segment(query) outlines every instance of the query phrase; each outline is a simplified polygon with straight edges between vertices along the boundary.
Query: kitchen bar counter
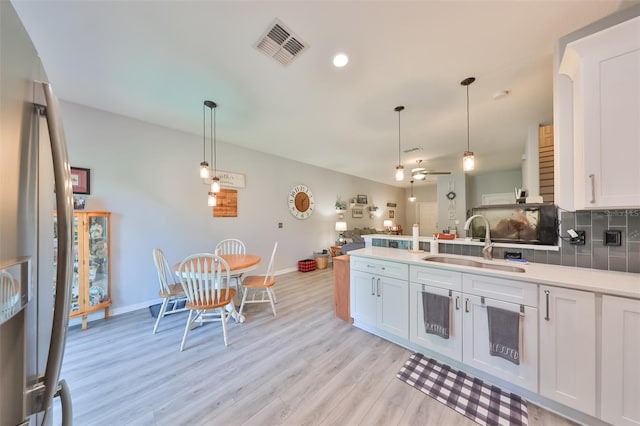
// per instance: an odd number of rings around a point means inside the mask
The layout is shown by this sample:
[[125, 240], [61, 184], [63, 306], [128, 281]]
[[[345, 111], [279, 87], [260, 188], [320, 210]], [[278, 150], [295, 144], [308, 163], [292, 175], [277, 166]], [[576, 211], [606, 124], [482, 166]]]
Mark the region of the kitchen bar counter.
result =
[[[480, 257], [445, 254], [438, 254], [432, 255], [428, 252], [412, 253], [407, 250], [378, 247], [369, 247], [348, 252], [350, 255], [401, 262], [411, 264], [491, 276], [548, 285], [632, 298], [640, 299], [640, 274], [563, 266], [534, 263], [525, 264], [500, 260], [487, 261]], [[474, 267], [425, 261], [424, 257], [442, 256], [454, 258], [469, 259], [479, 262], [522, 267], [526, 272], [511, 272]]]
[[[504, 248], [509, 248], [522, 250], [529, 249], [534, 250], [555, 251], [559, 251], [559, 246], [524, 244], [494, 242], [495, 247]], [[362, 235], [367, 247], [372, 246], [372, 240], [375, 239], [387, 240], [406, 241], [412, 241], [412, 236], [408, 235], [373, 234]], [[441, 239], [437, 240], [439, 244], [466, 245], [484, 247], [484, 242], [482, 241], [469, 239], [464, 237], [462, 238], [456, 238], [452, 240], [447, 240]], [[434, 237], [420, 236], [417, 241], [424, 243], [430, 243], [436, 239]]]

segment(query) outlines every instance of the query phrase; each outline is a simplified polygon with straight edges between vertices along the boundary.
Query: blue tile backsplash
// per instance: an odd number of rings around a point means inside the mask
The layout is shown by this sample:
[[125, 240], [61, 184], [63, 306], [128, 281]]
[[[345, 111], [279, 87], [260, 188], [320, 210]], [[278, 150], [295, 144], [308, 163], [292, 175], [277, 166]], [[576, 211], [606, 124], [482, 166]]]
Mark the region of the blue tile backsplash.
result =
[[[504, 257], [504, 251], [515, 252], [522, 251], [522, 256], [531, 262], [626, 272], [640, 273], [640, 210], [631, 209], [629, 210], [613, 210], [591, 211], [561, 212], [560, 217], [563, 236], [567, 236], [566, 230], [571, 229], [585, 231], [585, 245], [570, 245], [568, 239], [562, 242], [560, 251], [535, 250], [527, 249], [520, 250], [516, 249], [493, 248], [493, 258], [500, 259]], [[439, 248], [440, 253], [480, 256], [482, 247], [478, 246], [442, 243]], [[604, 234], [605, 230], [620, 230], [621, 237], [621, 246], [604, 246]], [[373, 238], [372, 245], [387, 247], [390, 240]], [[399, 241], [399, 248], [406, 249], [408, 241]], [[420, 243], [420, 248], [428, 251], [430, 245], [426, 243]]]

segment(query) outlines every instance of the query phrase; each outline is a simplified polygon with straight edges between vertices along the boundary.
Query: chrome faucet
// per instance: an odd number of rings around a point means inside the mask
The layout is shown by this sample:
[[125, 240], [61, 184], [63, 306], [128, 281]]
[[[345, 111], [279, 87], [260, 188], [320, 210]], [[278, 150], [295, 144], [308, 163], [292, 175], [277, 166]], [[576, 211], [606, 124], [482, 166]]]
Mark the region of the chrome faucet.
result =
[[492, 249], [494, 245], [490, 239], [490, 226], [489, 222], [487, 218], [481, 215], [473, 215], [465, 222], [464, 226], [464, 230], [468, 232], [471, 222], [476, 218], [480, 218], [484, 221], [486, 230], [485, 235], [484, 247], [482, 251], [484, 259], [488, 260], [492, 260]]

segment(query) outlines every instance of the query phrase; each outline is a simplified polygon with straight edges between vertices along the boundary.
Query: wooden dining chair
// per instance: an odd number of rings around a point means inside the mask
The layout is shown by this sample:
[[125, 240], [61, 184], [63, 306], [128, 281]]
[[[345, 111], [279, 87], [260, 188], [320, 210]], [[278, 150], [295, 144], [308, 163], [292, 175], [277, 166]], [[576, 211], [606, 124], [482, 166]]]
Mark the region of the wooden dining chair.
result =
[[[277, 302], [273, 288], [276, 282], [273, 270], [274, 260], [278, 245], [277, 241], [274, 246], [267, 270], [266, 275], [253, 275], [247, 276], [242, 280], [243, 294], [241, 305], [239, 311], [239, 315], [242, 315], [242, 312], [246, 304], [259, 303], [270, 303], [273, 311], [274, 316], [276, 316], [276, 311], [275, 304]], [[251, 298], [249, 300], [248, 296], [250, 291], [252, 292]], [[256, 297], [260, 294], [260, 298]]]
[[[240, 240], [231, 238], [222, 240], [216, 245], [214, 254], [218, 255], [229, 254], [246, 254], [246, 245]], [[238, 294], [242, 293], [241, 281], [242, 273], [238, 274], [231, 274], [230, 276], [234, 281], [234, 286]]]
[[[189, 309], [189, 315], [183, 336], [180, 351], [184, 349], [188, 333], [196, 321], [201, 325], [206, 322], [221, 321], [225, 346], [228, 346], [227, 323], [229, 319], [235, 311], [232, 301], [236, 291], [230, 287], [229, 266], [225, 260], [218, 256], [210, 253], [200, 253], [188, 257], [181, 262], [178, 272], [183, 289], [187, 298], [186, 308]], [[230, 305], [231, 309], [227, 310], [226, 305]]]
[[159, 295], [163, 300], [152, 332], [156, 334], [161, 319], [165, 316], [180, 312], [186, 311], [185, 305], [186, 299], [181, 283], [176, 278], [175, 274], [168, 263], [161, 248], [153, 248], [153, 257], [157, 273], [160, 288]]

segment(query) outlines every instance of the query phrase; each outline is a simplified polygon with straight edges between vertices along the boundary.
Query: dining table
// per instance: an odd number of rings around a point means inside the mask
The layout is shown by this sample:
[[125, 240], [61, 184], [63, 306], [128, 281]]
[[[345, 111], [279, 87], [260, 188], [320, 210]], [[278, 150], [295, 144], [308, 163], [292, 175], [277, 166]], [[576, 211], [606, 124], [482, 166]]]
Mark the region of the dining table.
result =
[[[229, 267], [229, 276], [238, 276], [255, 269], [261, 261], [261, 257], [253, 254], [222, 254], [218, 256], [225, 260]], [[239, 315], [235, 307], [236, 301], [240, 301], [234, 299], [234, 302], [227, 306], [227, 310], [230, 310], [233, 318], [240, 323], [244, 322], [244, 316]], [[175, 272], [179, 277], [179, 269], [181, 262], [178, 262], [172, 266]], [[210, 270], [205, 270], [204, 273], [210, 273]], [[223, 264], [222, 266], [222, 271], [226, 270]], [[236, 299], [240, 296], [236, 291]]]

